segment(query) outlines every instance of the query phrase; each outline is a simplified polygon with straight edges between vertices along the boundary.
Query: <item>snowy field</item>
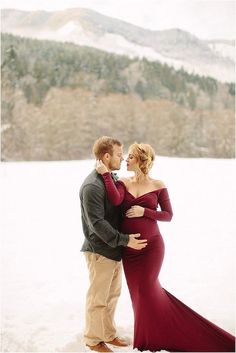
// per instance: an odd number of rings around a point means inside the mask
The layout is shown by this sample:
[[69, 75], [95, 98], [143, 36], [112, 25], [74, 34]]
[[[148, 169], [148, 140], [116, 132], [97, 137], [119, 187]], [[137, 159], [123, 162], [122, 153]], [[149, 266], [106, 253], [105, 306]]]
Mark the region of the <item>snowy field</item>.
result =
[[[83, 240], [80, 218], [79, 189], [84, 178], [93, 167], [95, 161], [73, 161], [69, 162], [0, 163], [1, 181], [1, 327], [2, 338], [1, 350], [7, 352], [44, 352], [48, 351], [71, 352], [84, 352], [85, 348], [82, 341], [85, 299], [88, 279], [84, 257], [80, 250]], [[234, 268], [235, 204], [235, 160], [185, 159], [159, 157], [153, 169], [152, 176], [163, 180], [168, 187], [175, 215], [171, 223], [159, 223], [166, 247], [166, 254], [160, 278], [163, 287], [192, 308], [229, 332], [234, 333]], [[123, 288], [116, 315], [116, 321], [120, 335], [132, 341], [133, 321], [133, 314], [126, 284], [123, 277]], [[119, 175], [127, 175], [124, 162]], [[132, 351], [131, 346], [120, 351]]]

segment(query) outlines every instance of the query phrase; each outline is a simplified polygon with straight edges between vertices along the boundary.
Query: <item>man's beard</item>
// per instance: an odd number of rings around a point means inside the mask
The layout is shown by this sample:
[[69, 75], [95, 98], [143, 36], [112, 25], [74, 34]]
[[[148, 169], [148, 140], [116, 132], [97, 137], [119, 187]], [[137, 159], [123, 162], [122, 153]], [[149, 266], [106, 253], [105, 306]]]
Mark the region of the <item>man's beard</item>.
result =
[[115, 164], [114, 162], [113, 164], [111, 160], [108, 164], [108, 168], [113, 171], [114, 170], [119, 170], [120, 168], [120, 163]]

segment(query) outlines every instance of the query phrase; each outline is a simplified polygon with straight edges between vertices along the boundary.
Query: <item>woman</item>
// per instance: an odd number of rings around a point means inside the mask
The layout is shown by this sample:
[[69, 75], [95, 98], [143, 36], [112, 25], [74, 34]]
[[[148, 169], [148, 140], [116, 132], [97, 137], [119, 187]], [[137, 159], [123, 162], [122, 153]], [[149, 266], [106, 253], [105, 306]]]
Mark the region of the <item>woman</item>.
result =
[[[110, 201], [115, 205], [122, 204], [125, 216], [122, 221], [122, 233], [140, 233], [142, 237], [148, 240], [148, 246], [140, 251], [124, 247], [123, 262], [124, 270], [132, 302], [134, 313], [134, 340], [133, 347], [141, 350], [160, 351], [158, 350], [198, 352], [234, 352], [234, 337], [222, 329], [202, 317], [161, 287], [158, 278], [164, 255], [164, 244], [156, 221], [170, 221], [172, 217], [172, 209], [167, 189], [161, 181], [152, 179], [149, 175], [149, 171], [153, 164], [155, 153], [150, 145], [134, 143], [130, 146], [127, 161], [127, 169], [134, 172], [134, 177], [124, 178], [114, 184], [113, 179], [103, 163], [99, 161], [96, 168], [98, 173], [102, 174]], [[159, 204], [162, 210], [156, 210]]]

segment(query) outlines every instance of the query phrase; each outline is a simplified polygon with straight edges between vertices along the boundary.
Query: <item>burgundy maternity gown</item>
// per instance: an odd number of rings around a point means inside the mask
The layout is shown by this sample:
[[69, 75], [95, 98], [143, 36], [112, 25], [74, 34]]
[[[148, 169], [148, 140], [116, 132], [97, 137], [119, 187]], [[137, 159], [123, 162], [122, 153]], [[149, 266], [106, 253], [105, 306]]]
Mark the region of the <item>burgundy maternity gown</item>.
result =
[[[161, 286], [158, 277], [161, 268], [164, 255], [164, 243], [156, 221], [170, 221], [172, 217], [172, 209], [167, 189], [163, 188], [146, 193], [136, 198], [128, 191], [123, 183], [119, 180], [115, 185], [112, 179], [111, 174], [107, 172], [103, 176], [108, 196], [111, 202], [117, 205], [122, 203], [124, 213], [130, 208], [136, 204], [145, 208], [143, 217], [130, 218], [124, 217], [122, 221], [122, 232], [128, 234], [141, 233], [140, 239], [148, 239], [148, 244], [143, 250], [135, 250], [128, 247], [124, 247], [123, 260], [124, 270], [132, 302], [134, 314], [134, 338], [133, 347], [141, 351], [146, 350], [154, 351], [165, 350], [175, 352], [235, 352], [235, 343], [234, 336], [207, 320], [180, 301]], [[160, 205], [161, 211], [157, 210], [158, 205]]]

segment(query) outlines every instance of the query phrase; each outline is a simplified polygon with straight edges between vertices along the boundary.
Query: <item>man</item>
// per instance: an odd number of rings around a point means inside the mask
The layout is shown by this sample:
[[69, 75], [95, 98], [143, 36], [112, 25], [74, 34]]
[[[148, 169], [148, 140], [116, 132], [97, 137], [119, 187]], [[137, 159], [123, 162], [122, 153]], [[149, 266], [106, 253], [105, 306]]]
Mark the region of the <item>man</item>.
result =
[[[85, 343], [91, 350], [99, 352], [113, 352], [106, 343], [116, 346], [123, 347], [128, 346], [125, 341], [117, 337], [114, 316], [116, 306], [121, 290], [121, 267], [122, 247], [128, 246], [139, 251], [147, 245], [146, 240], [140, 240], [136, 239], [141, 234], [123, 234], [119, 232], [120, 215], [119, 208], [111, 204], [106, 195], [105, 187], [102, 176], [94, 170], [87, 177], [84, 181], [80, 189], [81, 211], [83, 231], [85, 236], [85, 240], [81, 250], [84, 251], [89, 272], [90, 286], [87, 293], [86, 304], [86, 312]], [[95, 141], [93, 150], [96, 160], [102, 160], [109, 172], [120, 169], [123, 158], [122, 144], [118, 140], [104, 136]]]

